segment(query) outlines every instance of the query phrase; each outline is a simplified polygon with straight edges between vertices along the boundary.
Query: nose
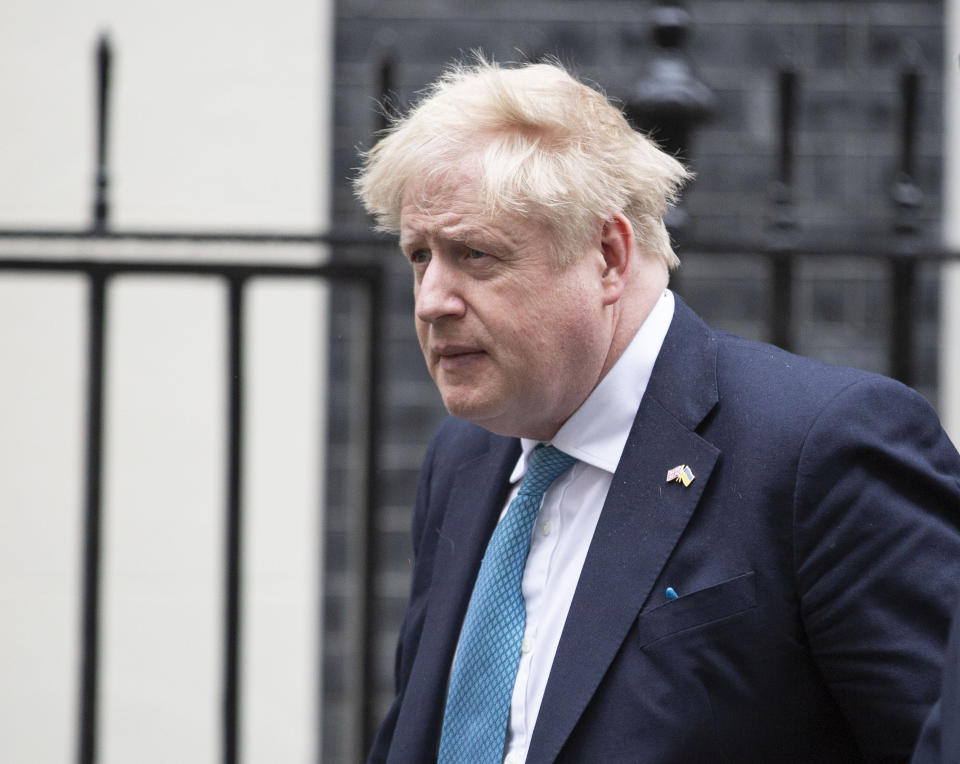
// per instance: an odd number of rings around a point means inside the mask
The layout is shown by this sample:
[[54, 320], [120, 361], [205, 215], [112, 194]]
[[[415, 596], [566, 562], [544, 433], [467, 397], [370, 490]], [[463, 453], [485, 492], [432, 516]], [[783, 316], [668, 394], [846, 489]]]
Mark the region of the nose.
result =
[[458, 317], [464, 315], [466, 306], [457, 273], [443, 262], [442, 258], [435, 257], [430, 262], [415, 287], [415, 312], [418, 319], [427, 323], [432, 323], [444, 317]]

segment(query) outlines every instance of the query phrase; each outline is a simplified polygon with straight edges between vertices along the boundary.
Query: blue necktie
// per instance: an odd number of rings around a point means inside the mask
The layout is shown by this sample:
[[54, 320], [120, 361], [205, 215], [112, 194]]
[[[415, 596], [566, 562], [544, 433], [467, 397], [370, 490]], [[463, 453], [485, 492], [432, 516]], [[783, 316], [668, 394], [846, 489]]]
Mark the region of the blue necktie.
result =
[[492, 535], [485, 552], [465, 617], [449, 686], [438, 759], [441, 764], [501, 762], [511, 701], [525, 626], [525, 607], [521, 585], [533, 525], [545, 492], [557, 477], [577, 460], [553, 447], [540, 444], [530, 455], [527, 471], [518, 493]]

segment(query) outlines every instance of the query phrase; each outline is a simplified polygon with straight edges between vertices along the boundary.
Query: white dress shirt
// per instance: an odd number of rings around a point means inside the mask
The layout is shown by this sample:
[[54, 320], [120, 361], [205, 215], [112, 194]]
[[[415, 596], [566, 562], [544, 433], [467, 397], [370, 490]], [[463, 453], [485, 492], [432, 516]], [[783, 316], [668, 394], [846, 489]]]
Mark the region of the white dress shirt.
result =
[[[521, 585], [526, 607], [526, 626], [512, 699], [504, 761], [511, 764], [525, 761], [556, 650], [590, 544], [614, 474], [674, 312], [674, 294], [666, 289], [628, 347], [578, 410], [563, 425], [550, 443], [579, 461], [547, 490], [534, 527]], [[522, 438], [522, 454], [510, 478], [513, 488], [503, 511], [516, 494], [526, 470], [527, 457], [538, 442]]]

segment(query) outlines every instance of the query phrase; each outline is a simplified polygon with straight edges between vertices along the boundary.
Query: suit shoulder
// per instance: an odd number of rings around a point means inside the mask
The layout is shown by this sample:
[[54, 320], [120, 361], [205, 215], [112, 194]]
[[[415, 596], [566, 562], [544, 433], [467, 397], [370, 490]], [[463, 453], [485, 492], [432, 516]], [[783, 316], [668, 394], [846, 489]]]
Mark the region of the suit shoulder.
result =
[[756, 394], [758, 400], [771, 402], [777, 399], [788, 399], [793, 407], [806, 405], [818, 409], [845, 392], [856, 395], [859, 391], [878, 390], [895, 397], [921, 398], [917, 392], [897, 381], [876, 373], [850, 367], [835, 365], [789, 352], [770, 344], [748, 340], [718, 331], [717, 373], [721, 396], [732, 391], [749, 391]]
[[[899, 423], [935, 439], [941, 439], [942, 427], [935, 411], [919, 393], [895, 380], [872, 372], [830, 364], [790, 353], [774, 346], [718, 333], [717, 371], [718, 415], [722, 410], [725, 421], [750, 421], [757, 431], [784, 441], [803, 442], [812, 431], [841, 433], [850, 431], [850, 427], [841, 427], [840, 423], [860, 418], [865, 426], [880, 430]], [[877, 421], [878, 412], [882, 412], [886, 422]]]

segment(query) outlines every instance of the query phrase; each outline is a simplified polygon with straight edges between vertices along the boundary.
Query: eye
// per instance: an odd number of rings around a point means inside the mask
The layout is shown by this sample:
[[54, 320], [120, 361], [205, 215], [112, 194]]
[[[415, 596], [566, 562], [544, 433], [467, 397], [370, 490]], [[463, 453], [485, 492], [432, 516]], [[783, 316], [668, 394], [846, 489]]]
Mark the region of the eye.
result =
[[410, 262], [415, 265], [425, 264], [429, 262], [431, 257], [430, 251], [425, 249], [417, 249], [410, 253], [409, 258]]
[[477, 260], [488, 257], [489, 255], [482, 251], [475, 249], [467, 249], [467, 258], [473, 260]]

